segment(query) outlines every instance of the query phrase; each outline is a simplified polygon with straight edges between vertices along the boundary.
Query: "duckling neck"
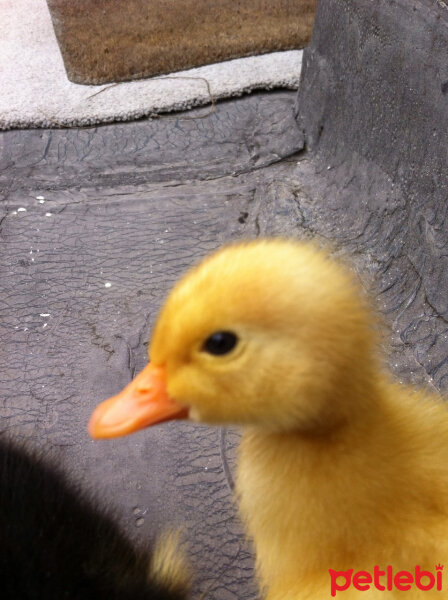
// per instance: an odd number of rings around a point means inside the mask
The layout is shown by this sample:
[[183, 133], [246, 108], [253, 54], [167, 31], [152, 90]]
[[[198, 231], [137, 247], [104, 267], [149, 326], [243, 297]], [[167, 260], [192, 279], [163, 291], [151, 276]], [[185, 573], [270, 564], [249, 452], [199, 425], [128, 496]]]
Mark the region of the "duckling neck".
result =
[[378, 461], [377, 450], [381, 448], [380, 454], [387, 456], [386, 420], [380, 416], [382, 405], [381, 393], [377, 390], [377, 401], [369, 400], [362, 415], [358, 413], [352, 421], [346, 422], [330, 433], [313, 436], [310, 432], [272, 433], [253, 428], [245, 430], [240, 448], [237, 482], [237, 491], [240, 500], [241, 512], [256, 547], [258, 566], [262, 578], [270, 582], [275, 574], [283, 578], [296, 577], [302, 568], [305, 572], [321, 569], [323, 564], [335, 569], [350, 566], [364, 546], [365, 538], [369, 533], [363, 529], [364, 509], [368, 512], [367, 524], [371, 527], [371, 507], [382, 466]]

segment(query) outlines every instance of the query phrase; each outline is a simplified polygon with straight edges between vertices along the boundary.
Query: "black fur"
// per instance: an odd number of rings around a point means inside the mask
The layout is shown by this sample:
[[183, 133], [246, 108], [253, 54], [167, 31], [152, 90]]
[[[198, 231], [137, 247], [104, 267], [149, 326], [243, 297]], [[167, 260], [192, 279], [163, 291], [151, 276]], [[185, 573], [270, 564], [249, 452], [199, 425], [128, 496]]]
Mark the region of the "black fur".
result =
[[186, 595], [165, 590], [153, 582], [147, 582], [150, 556], [145, 553], [138, 553], [118, 529], [113, 520], [97, 507], [95, 502], [67, 483], [62, 474], [33, 453], [27, 452], [5, 439], [0, 440], [0, 600], [184, 600]]

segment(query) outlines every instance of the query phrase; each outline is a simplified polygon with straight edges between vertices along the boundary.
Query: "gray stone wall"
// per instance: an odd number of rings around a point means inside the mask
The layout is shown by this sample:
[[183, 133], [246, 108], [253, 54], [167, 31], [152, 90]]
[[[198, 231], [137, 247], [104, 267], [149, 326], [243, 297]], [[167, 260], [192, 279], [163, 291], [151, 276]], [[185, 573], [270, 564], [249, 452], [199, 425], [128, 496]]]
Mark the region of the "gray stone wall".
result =
[[326, 189], [327, 203], [344, 232], [355, 232], [358, 251], [369, 251], [381, 265], [382, 283], [390, 298], [394, 293], [407, 320], [398, 324], [402, 341], [416, 345], [416, 355], [439, 387], [447, 387], [448, 257], [448, 6], [436, 0], [320, 0], [311, 44], [305, 51], [301, 85], [295, 107], [297, 121], [304, 137], [305, 149], [321, 174], [315, 185]]

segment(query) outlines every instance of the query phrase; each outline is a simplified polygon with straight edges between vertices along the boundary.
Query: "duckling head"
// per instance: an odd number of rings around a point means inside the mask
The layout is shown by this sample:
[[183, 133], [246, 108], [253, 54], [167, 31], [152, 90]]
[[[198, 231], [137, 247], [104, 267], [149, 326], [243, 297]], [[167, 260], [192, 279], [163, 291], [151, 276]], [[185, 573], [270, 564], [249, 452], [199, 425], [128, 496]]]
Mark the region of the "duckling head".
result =
[[359, 413], [368, 399], [374, 371], [374, 335], [368, 308], [360, 290], [349, 270], [333, 261], [313, 244], [278, 239], [253, 241], [225, 247], [188, 272], [173, 289], [160, 313], [149, 349], [150, 364], [122, 393], [100, 405], [92, 416], [89, 428], [92, 437], [110, 437], [131, 432], [151, 424], [173, 418], [187, 418], [200, 423], [249, 425], [276, 431], [324, 431], [335, 427]]

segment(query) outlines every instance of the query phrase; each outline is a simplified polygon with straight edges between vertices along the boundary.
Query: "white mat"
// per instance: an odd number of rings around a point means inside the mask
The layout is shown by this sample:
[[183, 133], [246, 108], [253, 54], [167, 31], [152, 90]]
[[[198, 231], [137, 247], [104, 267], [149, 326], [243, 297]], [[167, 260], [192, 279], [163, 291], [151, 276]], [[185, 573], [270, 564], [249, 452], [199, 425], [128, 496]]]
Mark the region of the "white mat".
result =
[[210, 103], [211, 96], [215, 99], [239, 95], [257, 89], [269, 89], [280, 87], [292, 89], [297, 88], [301, 71], [302, 51], [287, 51], [235, 60], [180, 72], [167, 76], [112, 85], [88, 86], [71, 83], [67, 78], [45, 0], [0, 0], [0, 129], [36, 127], [80, 126], [115, 121], [123, 121], [170, 111], [181, 110]]

